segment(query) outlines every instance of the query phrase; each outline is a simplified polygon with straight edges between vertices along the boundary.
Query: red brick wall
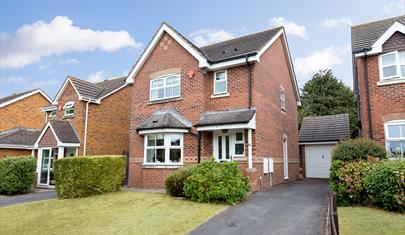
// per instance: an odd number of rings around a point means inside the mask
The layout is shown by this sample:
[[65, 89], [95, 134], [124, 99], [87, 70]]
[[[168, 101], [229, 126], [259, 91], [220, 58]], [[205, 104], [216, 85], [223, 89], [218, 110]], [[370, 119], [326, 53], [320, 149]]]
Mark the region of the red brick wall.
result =
[[31, 150], [21, 149], [10, 149], [0, 148], [0, 159], [9, 156], [28, 156], [32, 155], [32, 151]]
[[[380, 81], [378, 55], [368, 57], [368, 77], [369, 85], [371, 114], [372, 130], [372, 135], [373, 139], [385, 147], [384, 122], [397, 119], [405, 119], [405, 83], [379, 86], [376, 82]], [[365, 76], [364, 63], [364, 58], [357, 58], [356, 60], [359, 84], [360, 106], [360, 113], [362, 132], [362, 137], [371, 138], [368, 126], [369, 125], [367, 105], [367, 97]]]
[[18, 127], [34, 128], [39, 129], [43, 127], [45, 123], [45, 115], [40, 109], [45, 106], [49, 105], [49, 101], [42, 96], [42, 95], [38, 93], [11, 104], [4, 107], [0, 108], [0, 131], [3, 131]]
[[45, 133], [42, 137], [40, 141], [39, 142], [39, 148], [48, 147], [56, 147], [57, 145], [57, 141], [51, 129], [50, 130], [49, 126]]

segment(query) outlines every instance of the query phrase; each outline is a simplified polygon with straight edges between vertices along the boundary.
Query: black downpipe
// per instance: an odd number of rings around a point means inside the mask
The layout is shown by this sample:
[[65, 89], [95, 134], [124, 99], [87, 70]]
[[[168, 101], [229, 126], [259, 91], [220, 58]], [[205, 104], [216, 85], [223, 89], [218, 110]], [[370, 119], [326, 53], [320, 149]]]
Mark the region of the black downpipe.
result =
[[355, 133], [355, 137], [362, 136], [362, 131], [361, 116], [360, 107], [361, 105], [359, 88], [358, 73], [357, 61], [356, 60], [355, 55], [356, 54], [352, 53], [353, 75], [354, 81], [354, 92], [356, 100], [356, 102], [357, 120], [356, 120], [359, 127], [359, 132], [357, 133]]
[[371, 111], [370, 94], [369, 88], [368, 71], [368, 65], [367, 54], [367, 50], [364, 50], [364, 54], [365, 78], [366, 85], [367, 99], [367, 104], [368, 118], [369, 136], [372, 140], [373, 139], [372, 124]]
[[247, 54], [246, 58], [246, 62], [248, 69], [248, 104], [250, 110], [252, 107], [252, 66], [249, 62], [248, 60], [249, 56]]
[[197, 133], [198, 144], [197, 142], [197, 158], [199, 164], [201, 160], [201, 133], [199, 130]]

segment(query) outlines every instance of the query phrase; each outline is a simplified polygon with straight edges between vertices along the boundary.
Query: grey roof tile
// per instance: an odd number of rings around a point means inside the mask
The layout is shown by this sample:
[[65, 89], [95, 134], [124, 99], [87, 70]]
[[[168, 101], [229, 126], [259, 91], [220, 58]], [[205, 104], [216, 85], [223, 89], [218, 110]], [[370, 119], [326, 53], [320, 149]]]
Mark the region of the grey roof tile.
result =
[[80, 139], [77, 134], [76, 131], [70, 122], [66, 120], [50, 120], [50, 123], [56, 135], [61, 142], [66, 143], [80, 143]]
[[196, 126], [203, 127], [201, 126], [219, 125], [233, 124], [242, 123], [248, 123], [253, 117], [257, 110], [253, 109], [228, 109], [230, 110], [211, 111], [203, 113], [200, 119], [196, 125]]
[[1, 132], [0, 133], [0, 144], [9, 145], [16, 145], [33, 146], [35, 142], [39, 136], [41, 132], [40, 130], [28, 128], [19, 128], [21, 127]]
[[107, 80], [97, 83], [93, 83], [83, 80], [70, 76], [69, 77], [70, 79], [73, 83], [80, 95], [88, 98], [95, 99], [99, 99], [108, 94], [112, 92], [125, 84], [126, 77], [123, 77], [115, 78]]
[[350, 123], [348, 114], [341, 114], [337, 115], [320, 116], [310, 117], [304, 117], [299, 133], [299, 140], [301, 143], [308, 142], [317, 142], [338, 141], [342, 139], [346, 139], [350, 138]]
[[191, 122], [190, 122], [174, 110], [170, 109], [161, 109], [163, 110], [159, 110], [154, 113], [143, 122], [137, 129], [138, 131], [142, 130], [161, 129], [169, 128], [178, 129], [190, 129], [191, 127]]
[[353, 26], [351, 29], [351, 33], [352, 51], [356, 52], [365, 48], [369, 48], [393, 25], [395, 21], [405, 24], [405, 15], [395, 17], [378, 21]]
[[31, 90], [15, 94], [12, 94], [12, 95], [1, 98], [0, 99], [0, 104], [4, 103], [19, 97], [34, 91], [39, 89], [34, 89], [32, 90]]

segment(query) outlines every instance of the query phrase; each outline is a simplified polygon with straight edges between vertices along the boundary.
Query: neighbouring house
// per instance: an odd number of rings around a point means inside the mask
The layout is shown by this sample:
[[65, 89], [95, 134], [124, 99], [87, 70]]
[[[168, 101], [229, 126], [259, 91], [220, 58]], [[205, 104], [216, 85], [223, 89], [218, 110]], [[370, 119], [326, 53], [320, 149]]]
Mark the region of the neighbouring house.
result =
[[284, 29], [280, 27], [202, 47], [197, 47], [165, 22], [159, 29], [127, 77], [127, 83], [131, 85], [130, 92], [132, 98], [131, 107], [129, 180], [129, 187], [163, 187], [166, 176], [179, 167], [213, 159], [220, 161], [237, 161], [244, 174], [249, 177], [252, 191], [268, 188], [272, 184], [277, 184], [297, 179], [299, 175], [298, 130], [297, 123], [297, 106], [300, 102], [299, 93]]
[[38, 186], [51, 186], [54, 184], [53, 173], [53, 161], [65, 157], [92, 155], [116, 155], [127, 154], [129, 146], [129, 130], [130, 98], [129, 89], [126, 83], [126, 77], [121, 77], [94, 83], [93, 83], [70, 76], [65, 80], [51, 105], [43, 107], [42, 111], [46, 113], [48, 121], [42, 130], [34, 145], [38, 152], [37, 170], [38, 174]]
[[329, 178], [329, 172], [332, 161], [332, 151], [335, 145], [341, 140], [350, 139], [350, 125], [349, 114], [341, 114], [339, 115], [316, 116], [310, 117], [304, 117], [299, 133], [300, 155], [302, 164], [303, 172], [307, 178]]
[[405, 156], [405, 15], [397, 17], [353, 26], [351, 30], [353, 61], [354, 87], [357, 100], [360, 125], [360, 136], [372, 139], [385, 146], [388, 152]]
[[41, 111], [41, 107], [49, 105], [52, 101], [45, 92], [40, 89], [35, 89], [12, 95], [6, 97], [0, 98], [0, 158], [6, 156], [34, 155], [32, 138], [38, 137], [38, 132], [45, 122], [45, 115]]

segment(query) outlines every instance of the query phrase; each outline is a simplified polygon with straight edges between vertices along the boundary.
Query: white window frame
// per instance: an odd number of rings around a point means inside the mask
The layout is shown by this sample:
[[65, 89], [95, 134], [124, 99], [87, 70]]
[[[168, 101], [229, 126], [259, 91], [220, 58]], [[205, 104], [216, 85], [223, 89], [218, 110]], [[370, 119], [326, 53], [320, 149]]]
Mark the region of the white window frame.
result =
[[[232, 144], [233, 148], [234, 157], [239, 158], [244, 158], [245, 156], [245, 134], [244, 130], [237, 130], [239, 131], [234, 131], [232, 135], [233, 135], [234, 140]], [[243, 144], [243, 154], [236, 154], [236, 144]], [[236, 138], [237, 133], [242, 133], [242, 140], [239, 140], [239, 142]]]
[[[151, 80], [150, 81], [150, 90], [149, 101], [155, 101], [169, 99], [173, 98], [177, 98], [181, 96], [181, 75], [179, 74], [167, 74], [155, 78]], [[170, 96], [166, 96], [166, 88], [178, 86], [176, 85], [166, 85], [166, 82], [168, 78], [172, 78], [173, 77], [177, 77], [179, 81], [178, 88], [179, 86], [179, 94], [174, 96], [175, 95]], [[161, 89], [163, 88], [164, 92], [164, 96], [163, 98], [159, 98], [153, 99], [152, 96], [152, 90], [156, 90]], [[152, 84], [154, 81], [158, 81], [159, 80], [163, 80], [163, 87], [153, 88], [152, 89]]]
[[[56, 110], [52, 110], [51, 112], [50, 110], [49, 117], [49, 118], [53, 118], [57, 116], [57, 111]], [[53, 113], [55, 114], [52, 114]]]
[[[72, 101], [67, 102], [65, 103], [63, 108], [64, 110], [64, 117], [69, 117], [74, 116], [74, 102]], [[67, 110], [73, 110], [73, 113], [66, 113]]]
[[[228, 92], [228, 88], [227, 90], [228, 85], [227, 72], [227, 70], [222, 70], [218, 71], [215, 71], [214, 74], [214, 95], [220, 95], [227, 94]], [[217, 73], [224, 73], [225, 77], [225, 91], [217, 92], [216, 91], [217, 82], [216, 77], [217, 79]], [[220, 80], [220, 82], [223, 82], [223, 80]]]
[[[386, 53], [379, 56], [379, 67], [380, 79], [381, 81], [388, 80], [401, 79], [405, 78], [405, 74], [401, 74], [401, 70], [400, 65], [401, 67], [399, 53], [405, 53], [405, 51], [397, 52], [399, 51], [394, 51], [392, 52]], [[391, 76], [387, 77], [384, 77], [383, 72], [383, 68], [392, 66], [395, 65], [396, 67], [396, 75]], [[395, 55], [395, 63], [383, 66], [382, 63], [382, 58], [385, 56], [390, 55], [393, 54]]]
[[[388, 131], [389, 130], [388, 127], [392, 125], [405, 125], [405, 120], [395, 120], [384, 123], [385, 140], [386, 150], [388, 153], [392, 153], [390, 151], [389, 142], [392, 141], [405, 141], [405, 133], [402, 133], [402, 129], [400, 127], [400, 137], [391, 137], [390, 139]], [[405, 154], [405, 149], [402, 149], [401, 151], [404, 156]]]
[[281, 88], [280, 89], [280, 107], [282, 111], [285, 111], [286, 109], [286, 93], [285, 89]]
[[[173, 133], [163, 132], [165, 133], [160, 133], [146, 134], [144, 137], [144, 165], [155, 166], [176, 166], [183, 165], [183, 158], [184, 160], [183, 151], [183, 137], [184, 137], [183, 133]], [[165, 151], [165, 162], [147, 162], [147, 150], [149, 149], [164, 149]], [[163, 135], [164, 140], [164, 144], [165, 145], [156, 147], [157, 146], [148, 146], [148, 137], [152, 135]], [[180, 149], [180, 154], [181, 154], [179, 162], [173, 163], [170, 162], [170, 149]], [[171, 134], [172, 135], [176, 135], [180, 136], [180, 146], [171, 146], [170, 139]]]
[[[213, 138], [213, 154], [216, 161], [220, 161], [218, 154], [218, 148], [219, 150], [218, 141], [218, 136], [220, 136], [229, 135], [230, 145], [230, 156], [229, 161], [238, 160], [242, 160], [245, 158], [247, 149], [245, 145], [245, 129], [238, 129], [234, 130], [230, 130], [226, 133], [224, 133], [220, 130], [214, 131]], [[243, 142], [244, 149], [244, 153], [242, 154], [237, 155], [235, 152], [235, 144], [242, 144], [242, 142]], [[242, 133], [243, 135], [243, 141], [242, 141], [236, 141], [236, 133]], [[225, 159], [221, 159], [221, 161], [225, 161]]]

